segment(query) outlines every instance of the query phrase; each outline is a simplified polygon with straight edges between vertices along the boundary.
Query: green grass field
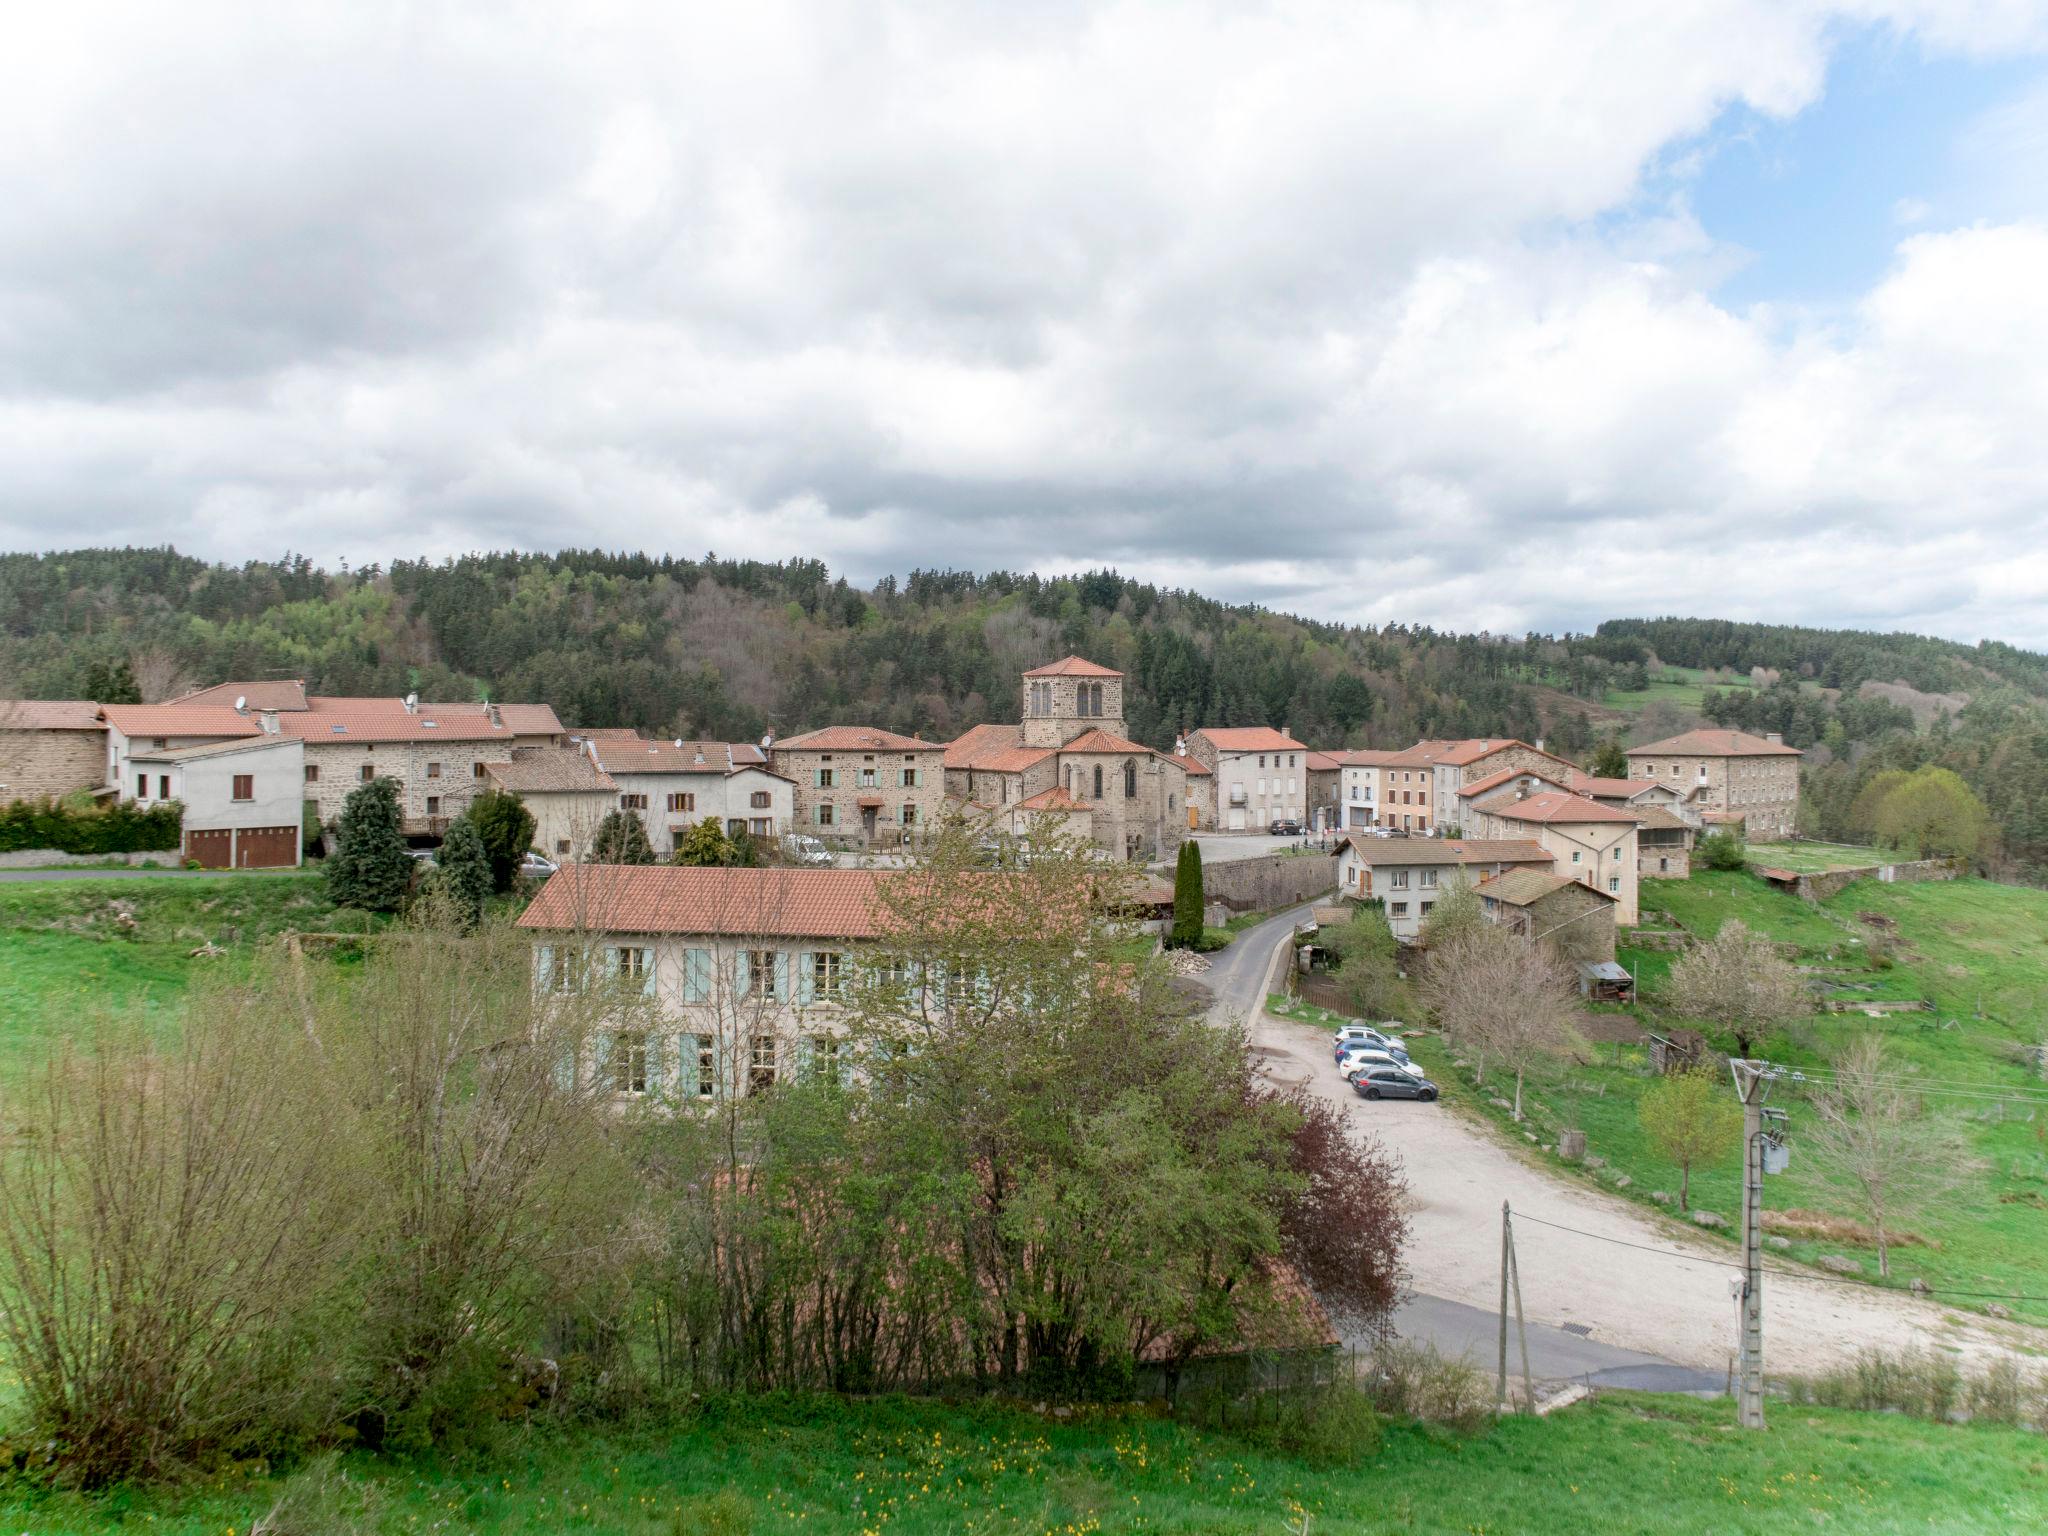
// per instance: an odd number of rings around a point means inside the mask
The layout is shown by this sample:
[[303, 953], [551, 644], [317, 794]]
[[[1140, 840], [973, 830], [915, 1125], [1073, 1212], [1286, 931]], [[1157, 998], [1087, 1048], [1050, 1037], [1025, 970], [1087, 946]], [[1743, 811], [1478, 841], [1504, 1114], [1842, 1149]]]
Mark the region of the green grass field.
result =
[[[272, 1528], [313, 1532], [621, 1533], [625, 1536], [807, 1532], [848, 1536], [1127, 1532], [1282, 1533], [1309, 1515], [1311, 1532], [1656, 1532], [1663, 1536], [1804, 1531], [2001, 1533], [2036, 1528], [2048, 1514], [2048, 1446], [2026, 1432], [1780, 1405], [1762, 1435], [1734, 1431], [1727, 1405], [1614, 1393], [1543, 1419], [1511, 1418], [1469, 1436], [1404, 1424], [1348, 1464], [1317, 1468], [1140, 1413], [1082, 1414], [1069, 1421], [1014, 1408], [901, 1402], [770, 1401], [715, 1408], [672, 1430], [622, 1435], [536, 1431], [509, 1436], [497, 1453], [468, 1467], [401, 1466], [364, 1459], [347, 1466], [350, 1489], [325, 1510]], [[146, 1530], [170, 1536], [244, 1536], [277, 1500], [280, 1485], [258, 1475], [157, 1495], [92, 1500], [0, 1490], [0, 1528], [44, 1533]]]
[[1610, 709], [1637, 712], [1655, 700], [1664, 700], [1686, 710], [1698, 712], [1709, 688], [1750, 688], [1747, 677], [1720, 684], [1707, 684], [1704, 670], [1666, 665], [1660, 677], [1651, 680], [1646, 688], [1634, 690], [1609, 690], [1602, 698], [1603, 705]]
[[[1770, 1043], [1771, 1057], [1793, 1066], [1822, 1065], [1855, 1033], [1879, 1029], [1924, 1076], [1981, 1092], [2043, 1086], [2005, 1053], [2005, 1046], [2042, 1037], [2042, 999], [2048, 999], [2048, 893], [1976, 881], [1907, 885], [1860, 881], [1829, 902], [1813, 907], [1746, 874], [1702, 873], [1687, 881], [1643, 882], [1645, 925], [1679, 926], [1707, 938], [1731, 917], [1800, 949], [1800, 964], [1820, 967], [1825, 995], [1857, 999], [1927, 999], [1935, 1012], [1886, 1015], [1820, 1014]], [[1916, 1276], [1937, 1289], [2048, 1296], [2048, 1116], [2032, 1105], [1959, 1097], [1933, 1102], [1960, 1119], [1980, 1165], [1958, 1193], [1909, 1224], [1926, 1242], [1893, 1249], [1891, 1285], [1905, 1286]], [[1678, 1193], [1679, 1171], [1651, 1146], [1638, 1124], [1637, 1100], [1651, 1080], [1644, 1045], [1607, 1041], [1594, 1044], [1589, 1061], [1539, 1071], [1524, 1094], [1530, 1125], [1553, 1163], [1557, 1129], [1575, 1126], [1607, 1166], [1590, 1176], [1612, 1187], [1617, 1175], [1628, 1176], [1627, 1197], [1649, 1205], [1651, 1191]], [[1791, 1170], [1769, 1181], [1769, 1206], [1852, 1212], [1824, 1189], [1799, 1152], [1800, 1100], [1791, 1093]], [[1421, 1040], [1414, 1054], [1452, 1099], [1504, 1123], [1507, 1117], [1489, 1104], [1495, 1084], [1480, 1093], [1438, 1040]], [[1692, 1205], [1736, 1221], [1739, 1165], [1731, 1160], [1692, 1173]], [[1620, 953], [1651, 1005], [1674, 956], [1624, 945]], [[1811, 1261], [1825, 1253], [1857, 1260], [1876, 1283], [1874, 1248], [1793, 1236], [1789, 1257]], [[1899, 941], [1889, 969], [1873, 969], [1865, 911], [1895, 921]], [[2048, 1302], [2006, 1301], [2018, 1316], [2048, 1323]], [[1956, 1298], [1956, 1310], [1981, 1309], [1991, 1298]]]
[[1853, 869], [1886, 862], [1903, 856], [1864, 846], [1801, 841], [1785, 843], [1752, 843], [1747, 846], [1748, 862], [1753, 866], [1775, 867], [1801, 873], [1816, 873], [1839, 869]]

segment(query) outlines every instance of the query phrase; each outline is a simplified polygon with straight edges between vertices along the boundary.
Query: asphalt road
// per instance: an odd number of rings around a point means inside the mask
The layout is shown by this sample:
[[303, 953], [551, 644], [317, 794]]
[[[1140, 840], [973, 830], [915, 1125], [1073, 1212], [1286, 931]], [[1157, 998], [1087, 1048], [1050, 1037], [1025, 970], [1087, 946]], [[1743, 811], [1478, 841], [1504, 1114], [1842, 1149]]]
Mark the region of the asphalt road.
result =
[[[1656, 1355], [1627, 1349], [1561, 1327], [1530, 1321], [1526, 1328], [1531, 1374], [1541, 1382], [1576, 1381], [1642, 1390], [1720, 1394], [1726, 1377], [1680, 1365]], [[1261, 1008], [1283, 935], [1309, 914], [1306, 905], [1281, 914], [1238, 935], [1231, 945], [1213, 955], [1206, 979], [1213, 994], [1212, 1017], [1234, 1019], [1252, 1016]], [[1499, 1312], [1445, 1298], [1414, 1293], [1395, 1311], [1395, 1329], [1401, 1337], [1428, 1341], [1448, 1357], [1462, 1355], [1491, 1370], [1497, 1361]], [[1510, 1372], [1520, 1372], [1519, 1341], [1510, 1333]], [[1364, 1343], [1363, 1339], [1347, 1337], [1346, 1343]], [[1431, 1106], [1414, 1106], [1429, 1113]]]

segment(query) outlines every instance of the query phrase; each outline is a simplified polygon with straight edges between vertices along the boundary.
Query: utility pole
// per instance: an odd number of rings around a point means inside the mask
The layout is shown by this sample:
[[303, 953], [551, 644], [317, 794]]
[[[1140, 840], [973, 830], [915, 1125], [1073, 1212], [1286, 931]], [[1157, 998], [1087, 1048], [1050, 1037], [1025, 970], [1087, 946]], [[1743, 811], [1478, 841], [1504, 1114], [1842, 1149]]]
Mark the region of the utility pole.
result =
[[1501, 1287], [1499, 1322], [1496, 1409], [1497, 1415], [1505, 1411], [1507, 1395], [1509, 1278], [1508, 1272], [1510, 1235], [1508, 1202], [1504, 1200], [1502, 1214]]
[[1764, 1429], [1761, 1228], [1761, 1210], [1763, 1191], [1763, 1101], [1772, 1075], [1765, 1062], [1739, 1059], [1731, 1061], [1731, 1072], [1744, 1109], [1744, 1170], [1741, 1219], [1744, 1264], [1740, 1314], [1740, 1375], [1737, 1423], [1745, 1429]]

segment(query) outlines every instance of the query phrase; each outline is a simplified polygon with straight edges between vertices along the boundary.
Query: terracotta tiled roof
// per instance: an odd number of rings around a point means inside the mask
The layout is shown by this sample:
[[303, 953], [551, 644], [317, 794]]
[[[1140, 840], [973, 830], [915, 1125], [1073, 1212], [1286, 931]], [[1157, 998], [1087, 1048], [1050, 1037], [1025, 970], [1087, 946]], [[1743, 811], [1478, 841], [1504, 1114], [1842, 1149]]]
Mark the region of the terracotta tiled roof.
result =
[[[1519, 747], [1536, 753], [1542, 750], [1516, 738], [1468, 738], [1444, 743], [1435, 760], [1450, 765], [1462, 766], [1509, 747]], [[1561, 767], [1570, 767], [1560, 759], [1552, 759], [1559, 762]], [[1543, 751], [1542, 756], [1553, 757], [1548, 753]]]
[[1514, 839], [1365, 838], [1354, 835], [1347, 840], [1362, 862], [1372, 866], [1464, 865], [1495, 863], [1528, 863], [1549, 866], [1555, 861], [1552, 854], [1535, 841]]
[[979, 772], [1020, 773], [1056, 755], [1053, 750], [1020, 745], [984, 755], [968, 766]]
[[1580, 794], [1595, 798], [1627, 798], [1641, 791], [1649, 781], [1623, 778], [1598, 777], [1574, 770], [1568, 777], [1568, 781], [1563, 787]]
[[1456, 793], [1462, 798], [1475, 798], [1489, 793], [1506, 783], [1519, 778], [1528, 777], [1561, 789], [1565, 787], [1544, 776], [1525, 769], [1505, 768], [1470, 784], [1460, 786]]
[[771, 750], [826, 751], [943, 751], [941, 745], [871, 727], [836, 725], [821, 728], [798, 736], [776, 741]]
[[1403, 768], [1425, 768], [1433, 766], [1456, 743], [1437, 741], [1424, 741], [1390, 754], [1381, 760], [1380, 766]]
[[1137, 754], [1152, 755], [1152, 750], [1140, 744], [1111, 734], [1098, 727], [1090, 729], [1062, 746], [1059, 750], [1062, 754], [1077, 753]]
[[104, 730], [99, 704], [91, 701], [56, 700], [0, 700], [0, 730]]
[[1016, 809], [1034, 811], [1092, 811], [1087, 803], [1075, 799], [1064, 787], [1056, 785], [1018, 802]]
[[1475, 889], [1482, 896], [1517, 907], [1529, 906], [1547, 896], [1574, 884], [1612, 903], [1618, 900], [1613, 895], [1564, 876], [1527, 868], [1510, 869], [1480, 882]]
[[1124, 676], [1119, 672], [1075, 655], [1069, 655], [1061, 660], [1026, 671], [1023, 675], [1027, 677], [1076, 676], [1108, 678]]
[[1306, 746], [1283, 732], [1267, 727], [1247, 727], [1243, 728], [1204, 728], [1196, 733], [1220, 751], [1307, 751]]
[[496, 724], [475, 706], [459, 706], [446, 714], [434, 706], [421, 704], [415, 712], [407, 710], [402, 701], [388, 699], [315, 697], [304, 712], [279, 712], [275, 718], [282, 733], [299, 737], [310, 744], [357, 741], [412, 742], [437, 740], [510, 743], [516, 732]]
[[1348, 749], [1328, 754], [1335, 759], [1340, 767], [1357, 766], [1380, 766], [1402, 754], [1392, 750]]
[[1568, 824], [1603, 822], [1635, 823], [1636, 813], [1615, 808], [1582, 796], [1562, 791], [1543, 791], [1519, 799], [1511, 794], [1497, 794], [1489, 801], [1480, 802], [1477, 808], [1489, 814], [1528, 822]]
[[568, 730], [567, 734], [588, 741], [635, 741], [645, 739], [637, 728], [625, 727], [579, 727]]
[[1161, 755], [1180, 765], [1189, 776], [1213, 776], [1213, 771], [1198, 760], [1186, 754], [1166, 753]]
[[585, 752], [574, 747], [516, 747], [507, 762], [487, 764], [487, 772], [501, 787], [519, 794], [602, 792], [616, 789], [616, 782]]
[[760, 752], [749, 745], [710, 741], [679, 741], [604, 737], [591, 742], [598, 763], [609, 773], [626, 775], [641, 774], [728, 774], [751, 768], [766, 771]]
[[225, 706], [186, 705], [174, 703], [157, 705], [105, 705], [100, 711], [107, 723], [127, 737], [213, 736], [225, 739], [263, 734], [263, 727], [253, 712], [245, 715]]
[[979, 757], [1016, 747], [1021, 740], [1021, 726], [1016, 724], [984, 723], [972, 727], [946, 746], [944, 764], [948, 768], [979, 767]]
[[1710, 824], [1723, 825], [1743, 824], [1746, 820], [1746, 813], [1715, 810], [1706, 810], [1701, 813], [1703, 821]]
[[1661, 741], [1628, 749], [1625, 755], [1631, 758], [1649, 756], [1704, 756], [1727, 757], [1760, 756], [1801, 756], [1800, 750], [1741, 731], [1722, 729], [1702, 729], [1687, 732]]
[[612, 932], [870, 939], [878, 936], [877, 888], [882, 872], [844, 869], [741, 869], [582, 865], [566, 867], [553, 874], [519, 920], [520, 928]]
[[1342, 765], [1335, 754], [1311, 750], [1305, 760], [1305, 767], [1310, 770], [1319, 771], [1338, 771]]
[[1657, 830], [1680, 830], [1689, 828], [1691, 824], [1664, 807], [1652, 804], [1630, 806], [1629, 813], [1641, 828]]
[[298, 711], [308, 709], [308, 700], [303, 680], [257, 680], [244, 682], [226, 682], [190, 691], [173, 701], [182, 705], [232, 707], [238, 697], [246, 700], [247, 707], [252, 710]]

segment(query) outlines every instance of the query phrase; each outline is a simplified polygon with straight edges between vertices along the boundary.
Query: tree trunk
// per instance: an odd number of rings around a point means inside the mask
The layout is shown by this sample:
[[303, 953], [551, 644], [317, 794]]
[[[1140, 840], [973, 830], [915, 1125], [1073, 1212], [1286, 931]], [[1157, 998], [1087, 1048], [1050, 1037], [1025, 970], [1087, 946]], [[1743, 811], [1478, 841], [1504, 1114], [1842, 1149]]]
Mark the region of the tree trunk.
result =
[[1690, 1166], [1689, 1162], [1681, 1163], [1681, 1180], [1680, 1203], [1682, 1212], [1689, 1210], [1689, 1180]]
[[1514, 1120], [1519, 1123], [1522, 1118], [1522, 1110], [1521, 1103], [1522, 1099], [1523, 1071], [1518, 1067], [1515, 1076], [1515, 1089], [1513, 1113]]
[[1889, 1278], [1888, 1247], [1887, 1235], [1881, 1221], [1876, 1224], [1877, 1248], [1881, 1278]]

